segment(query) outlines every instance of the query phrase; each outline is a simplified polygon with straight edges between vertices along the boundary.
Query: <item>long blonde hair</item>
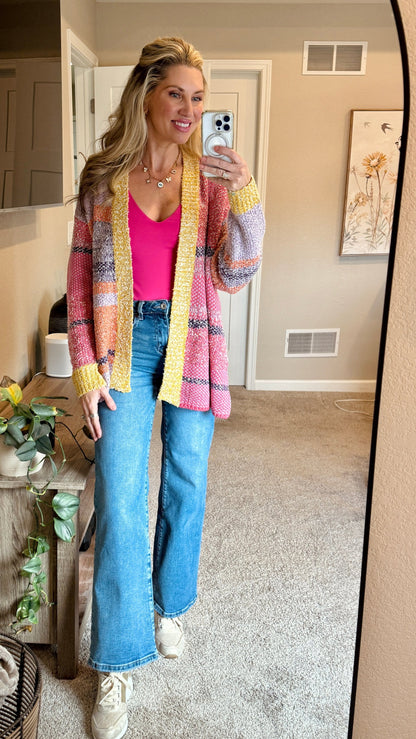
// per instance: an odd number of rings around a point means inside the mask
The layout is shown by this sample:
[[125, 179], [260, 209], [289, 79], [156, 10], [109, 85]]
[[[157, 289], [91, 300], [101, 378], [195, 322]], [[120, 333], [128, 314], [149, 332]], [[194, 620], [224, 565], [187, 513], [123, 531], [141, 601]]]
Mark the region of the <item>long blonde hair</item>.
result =
[[[100, 150], [88, 158], [81, 175], [78, 198], [82, 201], [85, 194], [90, 191], [95, 192], [104, 181], [112, 195], [117, 181], [136, 166], [143, 156], [147, 140], [147, 127], [144, 109], [148, 97], [166, 76], [168, 68], [173, 65], [184, 65], [198, 69], [203, 76], [203, 60], [200, 54], [192, 45], [177, 37], [161, 37], [143, 47], [139, 61], [130, 74], [117, 109], [109, 116], [109, 127], [99, 140]], [[201, 151], [199, 128], [193, 132], [187, 143], [181, 147], [184, 152], [200, 155]], [[204, 89], [207, 82], [203, 78]]]

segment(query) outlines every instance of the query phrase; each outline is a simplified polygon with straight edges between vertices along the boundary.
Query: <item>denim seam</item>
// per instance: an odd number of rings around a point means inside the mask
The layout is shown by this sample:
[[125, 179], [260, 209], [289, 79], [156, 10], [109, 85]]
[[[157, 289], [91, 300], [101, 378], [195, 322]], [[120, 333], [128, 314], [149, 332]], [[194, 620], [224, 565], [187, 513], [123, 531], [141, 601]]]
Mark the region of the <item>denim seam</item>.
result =
[[155, 651], [144, 657], [127, 663], [120, 664], [102, 663], [96, 662], [90, 658], [87, 663], [94, 669], [98, 671], [109, 672], [121, 672], [136, 668], [140, 666], [155, 660], [158, 659], [158, 653], [155, 649]]
[[166, 471], [167, 463], [166, 444], [167, 440], [166, 415], [164, 412], [164, 408], [162, 403], [162, 418], [161, 433], [163, 446], [162, 461], [161, 479], [159, 497], [159, 514], [157, 524], [155, 547], [155, 551], [156, 567], [159, 564], [160, 558], [162, 539], [162, 529], [164, 521], [164, 516], [166, 493], [166, 478], [167, 476]]
[[164, 611], [164, 609], [160, 607], [158, 603], [154, 602], [154, 610], [161, 616], [167, 618], [172, 618], [179, 617], [185, 614], [195, 603], [197, 599], [197, 594], [184, 608], [173, 612], [168, 612]]

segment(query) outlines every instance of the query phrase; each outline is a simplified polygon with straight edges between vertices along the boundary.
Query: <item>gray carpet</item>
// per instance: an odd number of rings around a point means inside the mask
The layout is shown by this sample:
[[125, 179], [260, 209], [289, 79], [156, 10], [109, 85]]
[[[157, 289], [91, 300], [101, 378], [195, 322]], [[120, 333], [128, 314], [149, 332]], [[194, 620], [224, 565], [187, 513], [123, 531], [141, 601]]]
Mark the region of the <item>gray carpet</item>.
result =
[[[357, 399], [342, 406], [360, 413], [345, 413], [333, 404], [342, 397], [332, 393], [250, 393], [241, 388], [233, 388], [233, 414], [228, 422], [217, 422], [212, 449], [198, 601], [184, 619], [189, 645], [180, 660], [162, 660], [134, 671], [135, 693], [129, 705], [129, 728], [126, 738], [253, 739], [346, 739], [359, 585], [371, 425], [369, 395], [343, 396]], [[79, 675], [72, 681], [56, 680], [54, 656], [48, 648], [37, 648], [44, 679], [39, 739], [87, 738], [97, 676], [87, 665], [89, 634], [87, 629], [81, 642]], [[154, 521], [159, 443], [156, 434], [151, 459], [151, 512]]]

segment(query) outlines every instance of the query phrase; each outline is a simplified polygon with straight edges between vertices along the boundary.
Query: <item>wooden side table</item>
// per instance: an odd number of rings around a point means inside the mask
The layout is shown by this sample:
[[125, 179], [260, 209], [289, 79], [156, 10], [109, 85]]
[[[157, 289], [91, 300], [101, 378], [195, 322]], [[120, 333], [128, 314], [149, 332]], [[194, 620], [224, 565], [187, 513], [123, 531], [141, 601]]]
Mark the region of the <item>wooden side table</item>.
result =
[[[56, 492], [63, 491], [80, 496], [80, 508], [74, 520], [76, 532], [73, 543], [65, 543], [54, 535], [50, 550], [44, 557], [49, 557], [45, 569], [47, 576], [47, 592], [53, 604], [50, 608], [44, 607], [39, 610], [39, 623], [33, 627], [32, 632], [24, 631], [18, 635], [22, 641], [38, 644], [57, 644], [57, 673], [59, 678], [74, 678], [77, 672], [79, 641], [79, 545], [93, 513], [93, 465], [85, 459], [74, 439], [66, 428], [57, 424], [56, 432], [63, 444], [67, 460], [63, 469], [52, 483], [46, 495], [50, 501]], [[24, 560], [21, 553], [26, 546], [25, 536], [33, 524], [32, 510], [33, 498], [26, 490], [26, 477], [12, 478], [0, 475], [0, 516], [1, 526], [0, 549], [0, 630], [7, 632], [14, 615], [15, 608], [24, 591], [24, 582], [19, 573]], [[35, 396], [67, 396], [68, 400], [56, 400], [56, 405], [63, 408], [71, 415], [61, 419], [75, 435], [83, 427], [81, 408], [70, 378], [52, 378], [42, 374], [35, 377], [24, 389], [23, 396], [26, 401]], [[77, 438], [87, 458], [94, 459], [94, 444], [80, 431]], [[40, 483], [46, 481], [49, 470], [45, 467], [32, 478]], [[57, 458], [60, 453], [57, 447]]]

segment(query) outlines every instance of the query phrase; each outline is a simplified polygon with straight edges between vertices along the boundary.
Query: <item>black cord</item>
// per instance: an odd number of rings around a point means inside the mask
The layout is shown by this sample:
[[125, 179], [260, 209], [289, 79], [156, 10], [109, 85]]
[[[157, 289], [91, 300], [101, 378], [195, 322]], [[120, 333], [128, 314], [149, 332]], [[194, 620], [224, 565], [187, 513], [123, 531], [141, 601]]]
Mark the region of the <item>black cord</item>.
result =
[[87, 461], [91, 464], [94, 464], [95, 460], [96, 459], [90, 459], [85, 453], [82, 447], [78, 441], [75, 434], [72, 431], [65, 423], [61, 421], [57, 421], [55, 425], [61, 425], [67, 429], [67, 430], [71, 435], [78, 447], [86, 461]]

